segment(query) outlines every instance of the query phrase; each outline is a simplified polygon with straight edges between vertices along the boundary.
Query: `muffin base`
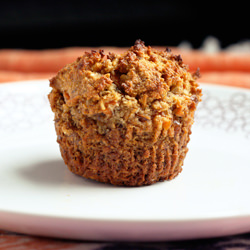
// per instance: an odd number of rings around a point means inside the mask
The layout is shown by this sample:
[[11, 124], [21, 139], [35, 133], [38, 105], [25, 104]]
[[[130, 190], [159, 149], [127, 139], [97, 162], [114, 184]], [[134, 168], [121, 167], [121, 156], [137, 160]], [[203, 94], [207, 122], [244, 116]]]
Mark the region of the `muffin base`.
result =
[[182, 129], [178, 132], [176, 132], [174, 137], [163, 140], [160, 140], [153, 144], [146, 141], [142, 142], [142, 140], [138, 141], [138, 137], [134, 135], [133, 140], [126, 139], [126, 134], [125, 130], [116, 129], [112, 130], [104, 136], [99, 136], [91, 123], [90, 129], [86, 128], [85, 133], [75, 131], [70, 136], [66, 136], [62, 130], [63, 127], [60, 121], [56, 126], [56, 130], [58, 135], [58, 140], [62, 157], [71, 172], [89, 179], [120, 186], [136, 186], [149, 185], [159, 181], [170, 180], [174, 178], [181, 172], [184, 159], [188, 150], [187, 145], [189, 138], [190, 130], [186, 129]]

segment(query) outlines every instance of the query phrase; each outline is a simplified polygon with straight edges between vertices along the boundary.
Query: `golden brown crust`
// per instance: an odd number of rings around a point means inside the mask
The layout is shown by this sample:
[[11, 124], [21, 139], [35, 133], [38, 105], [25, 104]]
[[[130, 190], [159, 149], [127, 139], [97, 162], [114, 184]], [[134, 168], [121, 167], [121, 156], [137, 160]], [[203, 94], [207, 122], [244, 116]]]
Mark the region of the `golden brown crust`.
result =
[[121, 55], [112, 54], [104, 55], [104, 51], [86, 53], [71, 64], [64, 67], [50, 82], [53, 89], [49, 95], [52, 110], [55, 114], [55, 125], [62, 156], [66, 164], [72, 172], [85, 177], [99, 181], [116, 185], [138, 186], [151, 184], [160, 181], [174, 178], [182, 169], [183, 161], [187, 152], [187, 145], [193, 121], [194, 112], [198, 103], [201, 99], [201, 91], [196, 81], [197, 75], [189, 73], [180, 56], [173, 55], [169, 50], [163, 51], [156, 51], [150, 47], [146, 47], [142, 41], [138, 40], [128, 51]]

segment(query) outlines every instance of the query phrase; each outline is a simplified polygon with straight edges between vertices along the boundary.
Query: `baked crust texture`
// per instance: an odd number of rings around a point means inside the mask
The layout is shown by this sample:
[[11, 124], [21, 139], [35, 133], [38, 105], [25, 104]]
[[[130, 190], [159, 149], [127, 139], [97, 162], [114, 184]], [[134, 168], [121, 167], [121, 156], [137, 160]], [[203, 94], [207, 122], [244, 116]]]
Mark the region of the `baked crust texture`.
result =
[[137, 40], [135, 44], [126, 52], [120, 55], [111, 53], [105, 55], [102, 50], [87, 52], [71, 64], [67, 65], [57, 73], [55, 77], [50, 80], [51, 92], [48, 97], [55, 116], [55, 127], [62, 157], [65, 163], [72, 172], [78, 175], [101, 182], [125, 186], [136, 186], [149, 185], [159, 181], [170, 180], [177, 176], [182, 170], [182, 165], [188, 149], [187, 147], [197, 105], [201, 100], [201, 90], [197, 82], [198, 71], [194, 74], [189, 73], [187, 66], [183, 63], [180, 56], [173, 55], [169, 48], [164, 51], [158, 51], [144, 44], [141, 40]]

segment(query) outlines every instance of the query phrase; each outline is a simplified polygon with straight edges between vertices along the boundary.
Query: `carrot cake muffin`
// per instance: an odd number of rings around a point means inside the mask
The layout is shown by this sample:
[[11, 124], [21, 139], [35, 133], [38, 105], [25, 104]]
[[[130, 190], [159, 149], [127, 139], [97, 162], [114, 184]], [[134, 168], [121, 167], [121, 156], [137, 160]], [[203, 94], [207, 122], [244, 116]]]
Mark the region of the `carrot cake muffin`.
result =
[[181, 172], [184, 159], [188, 150], [187, 146], [197, 104], [201, 101], [201, 90], [197, 82], [198, 73], [192, 74], [188, 71], [188, 67], [184, 64], [180, 55], [175, 55], [168, 49], [164, 51], [158, 51], [144, 44], [141, 40], [137, 40], [134, 45], [126, 52], [120, 55], [112, 53], [105, 55], [103, 50], [87, 52], [76, 60], [59, 71], [55, 77], [50, 80], [51, 92], [48, 97], [55, 116], [55, 127], [62, 157], [65, 163], [72, 172], [78, 175], [101, 182], [127, 186], [139, 186], [152, 184], [159, 181], [171, 180]]

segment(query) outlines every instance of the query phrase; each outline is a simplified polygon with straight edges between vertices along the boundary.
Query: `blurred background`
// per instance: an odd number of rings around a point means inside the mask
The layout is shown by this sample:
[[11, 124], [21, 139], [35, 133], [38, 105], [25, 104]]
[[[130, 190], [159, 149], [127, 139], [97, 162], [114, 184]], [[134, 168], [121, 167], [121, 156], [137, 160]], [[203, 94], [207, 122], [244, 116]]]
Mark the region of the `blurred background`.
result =
[[153, 0], [149, 1], [135, 0], [117, 1], [119, 0], [108, 0], [104, 1], [96, 0], [79, 1], [69, 0], [65, 1], [53, 0], [31, 0], [15, 1], [12, 0], [8, 1], [1, 1], [0, 14], [0, 48], [44, 49], [77, 46], [131, 46], [138, 37], [149, 45], [177, 46], [181, 43], [187, 41], [195, 48], [199, 48], [206, 37], [211, 36], [218, 38], [222, 47], [249, 39], [250, 35], [249, 26], [249, 12], [246, 0], [243, 6], [240, 2], [228, 1], [182, 1], [178, 0], [170, 1]]

